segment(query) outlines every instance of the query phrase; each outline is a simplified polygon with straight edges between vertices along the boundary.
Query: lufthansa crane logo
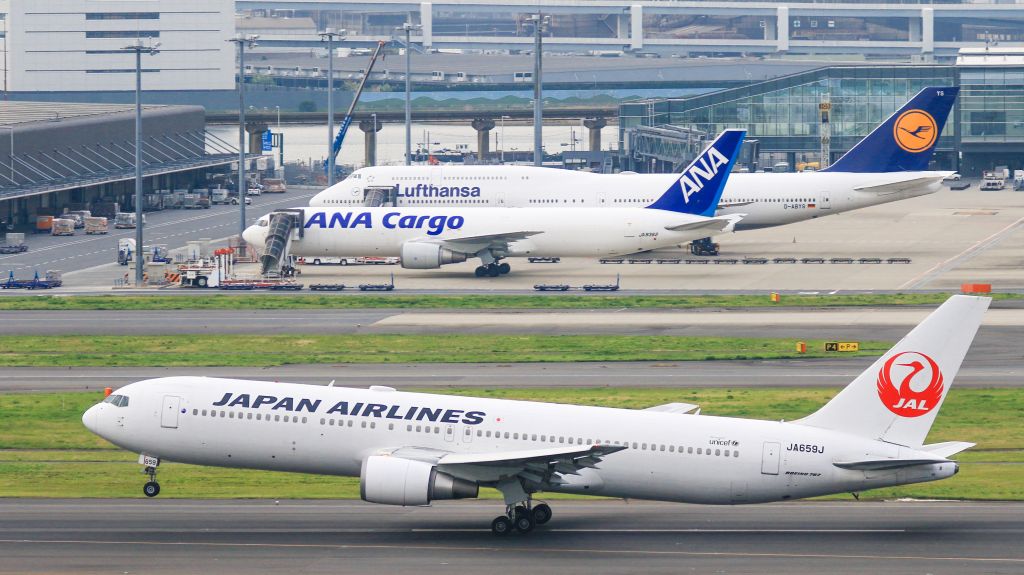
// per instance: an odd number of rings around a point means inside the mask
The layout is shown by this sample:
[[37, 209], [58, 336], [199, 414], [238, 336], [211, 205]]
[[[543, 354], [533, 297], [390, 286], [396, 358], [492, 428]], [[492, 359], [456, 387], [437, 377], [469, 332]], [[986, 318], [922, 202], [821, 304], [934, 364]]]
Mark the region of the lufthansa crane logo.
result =
[[[887, 360], [879, 371], [877, 382], [878, 395], [882, 403], [892, 412], [903, 417], [917, 417], [932, 411], [941, 400], [944, 388], [942, 374], [936, 362], [932, 358], [922, 353], [909, 351], [897, 354]], [[899, 379], [899, 384], [894, 383], [894, 376]]]
[[939, 135], [935, 119], [928, 113], [922, 110], [914, 109], [902, 113], [896, 120], [894, 124], [894, 138], [898, 146], [906, 152], [919, 153], [930, 149], [935, 142]]

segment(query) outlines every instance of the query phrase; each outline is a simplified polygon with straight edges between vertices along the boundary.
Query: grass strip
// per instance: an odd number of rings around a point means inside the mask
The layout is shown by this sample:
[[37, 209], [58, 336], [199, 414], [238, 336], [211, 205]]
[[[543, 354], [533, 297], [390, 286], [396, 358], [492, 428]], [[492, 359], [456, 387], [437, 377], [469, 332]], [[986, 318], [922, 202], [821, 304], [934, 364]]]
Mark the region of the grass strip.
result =
[[[102, 397], [96, 392], [32, 394], [0, 394], [0, 497], [141, 497], [142, 478], [138, 472], [135, 454], [126, 453], [88, 432], [81, 424], [81, 413]], [[965, 440], [978, 443], [978, 447], [956, 457], [962, 462], [960, 474], [943, 481], [876, 490], [864, 493], [862, 498], [873, 499], [902, 497], [1024, 501], [1024, 388], [952, 389], [927, 441]], [[559, 388], [438, 389], [433, 392], [486, 397], [546, 401], [638, 409], [672, 401], [699, 403], [706, 414], [774, 420], [798, 418], [817, 409], [836, 393], [836, 389], [820, 388]], [[161, 468], [162, 497], [203, 498], [358, 498], [358, 479], [205, 467], [170, 463]], [[482, 495], [493, 499], [497, 494], [485, 489]], [[847, 499], [849, 495], [836, 495], [832, 499]]]
[[[729, 359], [776, 359], [796, 357], [824, 357], [823, 341], [808, 340], [808, 353], [796, 353], [796, 339], [668, 336], [568, 335], [500, 335], [454, 334], [438, 335], [336, 334], [332, 335], [231, 335], [98, 336], [0, 336], [0, 367], [156, 367], [223, 366], [265, 367], [296, 364], [447, 362], [517, 362], [622, 361], [675, 361]], [[875, 354], [890, 347], [886, 342], [862, 342], [860, 354]]]
[[[919, 294], [782, 295], [780, 304], [771, 302], [768, 295], [729, 295], [629, 296], [548, 294], [524, 295], [367, 295], [359, 293], [339, 293], [327, 295], [223, 294], [212, 292], [192, 292], [186, 295], [123, 296], [119, 295], [77, 296], [0, 296], [0, 310], [113, 310], [278, 309], [359, 309], [376, 308], [399, 309], [585, 309], [656, 308], [689, 309], [693, 308], [820, 307], [910, 305], [937, 305], [949, 298], [949, 293]], [[1020, 299], [1021, 294], [993, 294], [996, 299]]]

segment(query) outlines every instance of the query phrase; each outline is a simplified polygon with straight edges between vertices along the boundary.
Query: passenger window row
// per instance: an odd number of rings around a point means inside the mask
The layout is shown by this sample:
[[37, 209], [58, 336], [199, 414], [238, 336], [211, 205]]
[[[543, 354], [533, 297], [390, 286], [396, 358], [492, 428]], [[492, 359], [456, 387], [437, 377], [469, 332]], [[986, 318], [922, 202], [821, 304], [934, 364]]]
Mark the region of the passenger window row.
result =
[[[658, 444], [642, 442], [625, 442], [595, 440], [597, 444], [621, 446], [625, 446], [635, 450], [663, 452], [693, 455], [721, 456], [739, 458], [738, 450], [696, 447], [691, 446]], [[504, 432], [476, 429], [476, 437], [577, 445], [593, 445], [595, 441], [591, 438], [558, 436], [541, 434], [532, 434], [516, 432]], [[220, 410], [193, 409], [192, 414], [196, 415], [234, 419], [242, 419], [262, 421], [278, 421], [298, 423], [307, 423], [306, 416], [273, 414], [251, 413], [242, 413]], [[415, 425], [409, 424], [406, 428], [407, 432], [425, 433], [437, 435], [441, 435], [441, 426]], [[332, 427], [354, 427], [354, 420], [320, 418], [320, 424]], [[376, 422], [361, 421], [359, 427], [363, 429], [376, 429]], [[388, 430], [394, 431], [394, 424], [388, 423]], [[465, 435], [471, 435], [471, 430], [467, 429]], [[109, 396], [113, 397], [124, 397], [125, 403], [128, 399], [123, 396]], [[104, 400], [108, 403], [116, 402]]]

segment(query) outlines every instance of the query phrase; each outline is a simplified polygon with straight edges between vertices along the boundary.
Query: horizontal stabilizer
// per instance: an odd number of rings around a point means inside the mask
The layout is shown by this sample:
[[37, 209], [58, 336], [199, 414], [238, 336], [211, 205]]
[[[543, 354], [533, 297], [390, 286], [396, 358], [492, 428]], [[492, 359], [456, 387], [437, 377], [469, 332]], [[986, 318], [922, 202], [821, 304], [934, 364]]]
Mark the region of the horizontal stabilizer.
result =
[[700, 411], [699, 405], [687, 403], [675, 402], [650, 407], [643, 410], [644, 411], [669, 413], [686, 414], [699, 415]]
[[952, 441], [926, 445], [922, 446], [919, 450], [933, 454], [938, 457], [942, 457], [947, 458], [953, 455], [974, 447], [976, 443]]
[[924, 465], [943, 463], [951, 463], [948, 459], [892, 459], [872, 460], [845, 462], [833, 462], [835, 466], [843, 469], [871, 471], [895, 469]]
[[855, 191], [879, 194], [890, 194], [919, 189], [931, 185], [941, 183], [942, 179], [953, 172], [941, 172], [934, 176], [915, 178], [901, 181], [872, 185], [867, 185], [854, 188]]
[[664, 226], [667, 230], [676, 231], [686, 231], [705, 230], [717, 232], [731, 232], [739, 221], [743, 218], [745, 214], [729, 214], [685, 223], [677, 225]]

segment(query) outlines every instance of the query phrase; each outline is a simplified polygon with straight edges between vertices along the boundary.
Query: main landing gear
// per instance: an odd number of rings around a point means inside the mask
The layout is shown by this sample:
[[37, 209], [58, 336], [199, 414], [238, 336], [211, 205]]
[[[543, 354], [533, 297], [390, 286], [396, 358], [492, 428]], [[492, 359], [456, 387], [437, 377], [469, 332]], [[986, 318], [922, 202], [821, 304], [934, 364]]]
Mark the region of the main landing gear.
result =
[[149, 481], [144, 484], [143, 493], [148, 497], [156, 497], [160, 492], [160, 486], [156, 479], [156, 467], [148, 466], [141, 471], [149, 476]]
[[478, 266], [475, 270], [475, 277], [497, 277], [500, 275], [504, 275], [509, 273], [511, 269], [510, 265], [507, 263], [499, 263], [495, 262], [487, 265]]
[[506, 514], [498, 517], [493, 520], [491, 525], [492, 533], [496, 535], [507, 535], [514, 530], [523, 534], [531, 532], [536, 526], [547, 523], [552, 518], [552, 511], [549, 505], [542, 503], [534, 506], [529, 499], [519, 504], [506, 506]]

